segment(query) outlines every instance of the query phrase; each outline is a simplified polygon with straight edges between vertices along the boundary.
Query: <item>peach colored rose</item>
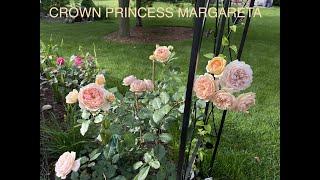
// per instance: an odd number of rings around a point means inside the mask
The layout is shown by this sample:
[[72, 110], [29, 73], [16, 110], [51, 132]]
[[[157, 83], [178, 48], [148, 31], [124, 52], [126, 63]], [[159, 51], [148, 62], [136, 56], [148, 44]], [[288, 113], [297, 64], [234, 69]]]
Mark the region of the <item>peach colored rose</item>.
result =
[[80, 166], [80, 159], [76, 160], [75, 161], [76, 155], [76, 153], [72, 151], [70, 154], [70, 152], [66, 152], [61, 155], [55, 165], [55, 168], [56, 176], [61, 178], [62, 179], [66, 179], [66, 176], [72, 171], [77, 172]]
[[106, 97], [107, 101], [111, 102], [110, 103], [114, 102], [115, 98], [115, 95], [113, 93], [109, 92], [108, 91]]
[[252, 106], [255, 105], [255, 97], [256, 97], [255, 93], [251, 92], [247, 93], [245, 93], [238, 96], [236, 100], [236, 103], [234, 107], [234, 110], [237, 111], [248, 113], [249, 113], [248, 109]]
[[156, 49], [153, 54], [153, 57], [151, 58], [155, 59], [155, 60], [163, 63], [168, 61], [171, 55], [170, 49], [166, 46], [161, 46], [157, 45], [156, 48]]
[[247, 64], [241, 61], [235, 60], [228, 64], [225, 69], [220, 79], [220, 83], [222, 87], [229, 90], [234, 92], [238, 92], [247, 88], [251, 85], [253, 76], [253, 73], [251, 67]]
[[73, 91], [68, 93], [68, 95], [66, 97], [66, 103], [68, 104], [72, 104], [77, 102], [78, 100], [78, 91], [75, 89], [73, 89]]
[[147, 86], [145, 82], [142, 80], [136, 80], [132, 82], [130, 86], [130, 91], [136, 93], [141, 93], [147, 90]]
[[101, 86], [104, 86], [106, 81], [104, 75], [103, 74], [100, 74], [96, 75], [95, 83]]
[[153, 91], [154, 89], [154, 85], [152, 81], [153, 80], [148, 80], [144, 79], [144, 83], [145, 81], [147, 91]]
[[231, 109], [234, 105], [236, 101], [236, 98], [230, 93], [224, 90], [220, 90], [216, 92], [215, 93], [212, 99], [213, 104], [219, 109], [224, 110]]
[[110, 105], [106, 98], [107, 93], [109, 92], [102, 87], [94, 83], [92, 83], [85, 86], [80, 89], [78, 97], [79, 105], [81, 109], [85, 109], [91, 111], [96, 111], [100, 109], [107, 111], [110, 107]]
[[226, 64], [226, 60], [224, 58], [220, 57], [215, 57], [209, 61], [208, 62], [207, 66], [206, 67], [207, 72], [213, 74], [217, 77], [222, 74], [222, 73], [224, 69]]
[[135, 76], [131, 75], [126, 77], [123, 79], [123, 85], [126, 86], [130, 86], [133, 81], [137, 80], [137, 78]]
[[208, 101], [211, 99], [214, 94], [215, 90], [215, 82], [213, 77], [212, 76], [212, 75], [205, 73], [207, 74], [201, 75], [195, 80], [194, 85], [194, 90], [198, 98], [203, 100]]

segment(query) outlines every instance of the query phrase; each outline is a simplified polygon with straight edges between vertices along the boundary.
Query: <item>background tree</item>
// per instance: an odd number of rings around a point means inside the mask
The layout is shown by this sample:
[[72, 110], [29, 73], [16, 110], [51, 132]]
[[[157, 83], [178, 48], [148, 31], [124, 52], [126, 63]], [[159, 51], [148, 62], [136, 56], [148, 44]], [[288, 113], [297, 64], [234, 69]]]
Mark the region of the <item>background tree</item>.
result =
[[[142, 20], [138, 13], [136, 15], [136, 26], [141, 27], [142, 27]], [[136, 5], [137, 11], [137, 13], [140, 7], [141, 9], [142, 4], [142, 0], [136, 0]]]
[[128, 12], [129, 6], [129, 0], [118, 0], [119, 4], [119, 8], [121, 8], [123, 9], [122, 14], [119, 19], [119, 36], [122, 37], [126, 37], [130, 36], [130, 18], [127, 16], [125, 16], [125, 10], [127, 15], [128, 14], [130, 13]]

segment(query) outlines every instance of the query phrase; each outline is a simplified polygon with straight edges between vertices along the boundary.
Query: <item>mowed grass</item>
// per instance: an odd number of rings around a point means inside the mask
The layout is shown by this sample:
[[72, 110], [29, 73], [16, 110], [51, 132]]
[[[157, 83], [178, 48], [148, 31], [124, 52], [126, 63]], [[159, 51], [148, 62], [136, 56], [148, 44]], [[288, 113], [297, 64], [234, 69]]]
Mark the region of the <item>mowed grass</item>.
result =
[[[250, 114], [244, 114], [228, 112], [216, 161], [214, 167], [214, 179], [280, 179], [280, 122], [279, 118], [280, 110], [279, 94], [280, 88], [280, 75], [279, 71], [280, 61], [280, 20], [279, 16], [280, 12], [280, 8], [271, 8], [269, 9], [261, 9], [262, 18], [257, 17], [252, 19], [242, 57], [242, 60], [251, 65], [254, 72], [254, 80], [251, 87], [246, 92], [252, 91], [257, 93], [256, 106], [251, 109]], [[70, 24], [56, 23], [52, 23], [41, 21], [41, 39], [48, 44], [51, 35], [54, 43], [59, 43], [63, 37], [64, 44], [61, 52], [63, 56], [68, 57], [78, 52], [79, 44], [83, 47], [85, 51], [93, 52], [93, 44], [95, 45], [99, 63], [108, 72], [107, 85], [109, 87], [117, 86], [118, 88], [123, 89], [121, 82], [124, 76], [133, 74], [140, 78], [151, 78], [151, 70], [152, 66], [148, 58], [155, 48], [155, 44], [142, 44], [138, 43], [128, 44], [123, 44], [115, 42], [105, 42], [104, 36], [112, 32], [117, 31], [118, 24], [116, 19], [106, 20], [80, 24], [81, 23]], [[186, 39], [188, 40], [159, 43], [162, 45], [173, 45], [178, 58], [173, 62], [180, 66], [185, 82], [187, 77], [189, 61], [191, 49], [192, 39]], [[169, 26], [182, 26], [193, 27], [192, 18], [144, 18], [143, 23], [144, 27]], [[204, 36], [198, 66], [197, 74], [204, 74], [207, 59], [202, 55], [213, 51], [213, 37], [205, 38]], [[239, 27], [236, 33], [232, 35], [232, 42], [238, 46], [242, 32], [242, 27]], [[214, 19], [208, 19], [206, 28], [214, 28]], [[131, 19], [131, 25], [134, 26], [134, 19]], [[216, 116], [221, 118], [221, 113], [217, 113]], [[211, 158], [208, 154], [207, 159]]]

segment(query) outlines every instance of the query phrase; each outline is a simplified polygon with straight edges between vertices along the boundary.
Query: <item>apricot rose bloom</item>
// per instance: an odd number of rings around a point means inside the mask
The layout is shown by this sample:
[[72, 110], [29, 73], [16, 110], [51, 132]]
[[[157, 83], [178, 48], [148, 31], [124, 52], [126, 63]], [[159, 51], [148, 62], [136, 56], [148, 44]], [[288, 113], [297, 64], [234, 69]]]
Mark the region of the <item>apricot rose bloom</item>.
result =
[[114, 102], [115, 98], [115, 95], [113, 93], [109, 92], [108, 91], [106, 97], [107, 101], [111, 102], [110, 103]]
[[134, 76], [132, 75], [131, 75], [126, 77], [123, 79], [123, 85], [126, 86], [130, 86], [133, 81], [134, 83], [134, 81], [138, 79]]
[[73, 104], [77, 102], [78, 100], [78, 91], [75, 89], [73, 89], [73, 91], [68, 93], [68, 95], [66, 97], [66, 103], [69, 104]]
[[76, 160], [75, 161], [76, 155], [76, 153], [72, 151], [70, 152], [72, 153], [68, 152], [64, 152], [59, 158], [55, 165], [55, 168], [56, 176], [61, 178], [62, 179], [66, 179], [66, 176], [72, 171], [77, 172], [80, 166], [80, 159]]
[[252, 106], [255, 105], [255, 97], [256, 97], [255, 93], [251, 92], [247, 93], [245, 93], [238, 96], [236, 100], [236, 104], [234, 108], [235, 111], [246, 112], [244, 113], [249, 113], [248, 109]]
[[130, 85], [130, 91], [136, 93], [141, 93], [147, 90], [147, 86], [145, 82], [146, 81], [140, 80], [137, 80], [133, 81]]
[[144, 83], [145, 81], [147, 91], [153, 91], [154, 89], [154, 85], [152, 81], [153, 80], [150, 80], [144, 79]]
[[224, 90], [220, 90], [216, 92], [215, 93], [212, 99], [213, 104], [219, 109], [223, 110], [232, 109], [236, 101], [236, 98], [230, 93]]
[[207, 74], [201, 75], [195, 80], [194, 85], [194, 90], [198, 98], [203, 100], [208, 101], [212, 98], [214, 94], [216, 89], [215, 86], [215, 82], [213, 77], [212, 76], [212, 75], [205, 73]]
[[209, 60], [207, 65], [206, 68], [207, 72], [213, 74], [217, 77], [221, 75], [223, 72], [227, 61], [224, 58], [220, 57], [214, 57], [213, 59]]
[[220, 84], [222, 88], [227, 89], [233, 92], [238, 92], [247, 88], [251, 85], [253, 77], [253, 73], [251, 67], [247, 64], [242, 61], [241, 61], [236, 60], [231, 62], [226, 66], [222, 75], [220, 78]]
[[108, 91], [102, 87], [94, 83], [91, 83], [81, 88], [78, 95], [78, 99], [80, 108], [83, 109], [87, 110], [92, 112], [97, 111], [101, 109], [104, 111], [108, 111], [108, 110], [110, 107], [110, 103], [108, 102], [106, 97], [108, 93]]
[[170, 46], [161, 46], [157, 45], [155, 50], [153, 54], [149, 59], [158, 61], [164, 63], [168, 61], [171, 55], [171, 51], [170, 50], [174, 47]]
[[106, 81], [104, 75], [103, 74], [100, 74], [96, 75], [95, 83], [101, 86], [104, 86]]

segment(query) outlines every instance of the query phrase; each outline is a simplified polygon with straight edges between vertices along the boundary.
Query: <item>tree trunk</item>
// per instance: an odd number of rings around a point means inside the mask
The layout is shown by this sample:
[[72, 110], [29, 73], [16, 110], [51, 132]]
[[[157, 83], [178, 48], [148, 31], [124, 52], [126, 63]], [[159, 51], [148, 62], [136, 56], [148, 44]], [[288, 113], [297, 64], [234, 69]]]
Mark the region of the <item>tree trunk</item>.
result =
[[[138, 27], [142, 27], [142, 20], [140, 16], [138, 15], [138, 11], [141, 7], [141, 0], [136, 0], [136, 6], [137, 10], [136, 19], [136, 26]], [[141, 11], [140, 12], [141, 14]]]
[[[119, 36], [122, 37], [126, 37], [130, 36], [130, 18], [128, 17], [129, 11], [128, 13], [129, 5], [129, 0], [118, 0], [119, 4], [119, 8], [123, 9], [123, 13], [122, 16], [119, 17]], [[124, 15], [126, 14], [126, 16]], [[125, 12], [126, 10], [126, 13]]]

